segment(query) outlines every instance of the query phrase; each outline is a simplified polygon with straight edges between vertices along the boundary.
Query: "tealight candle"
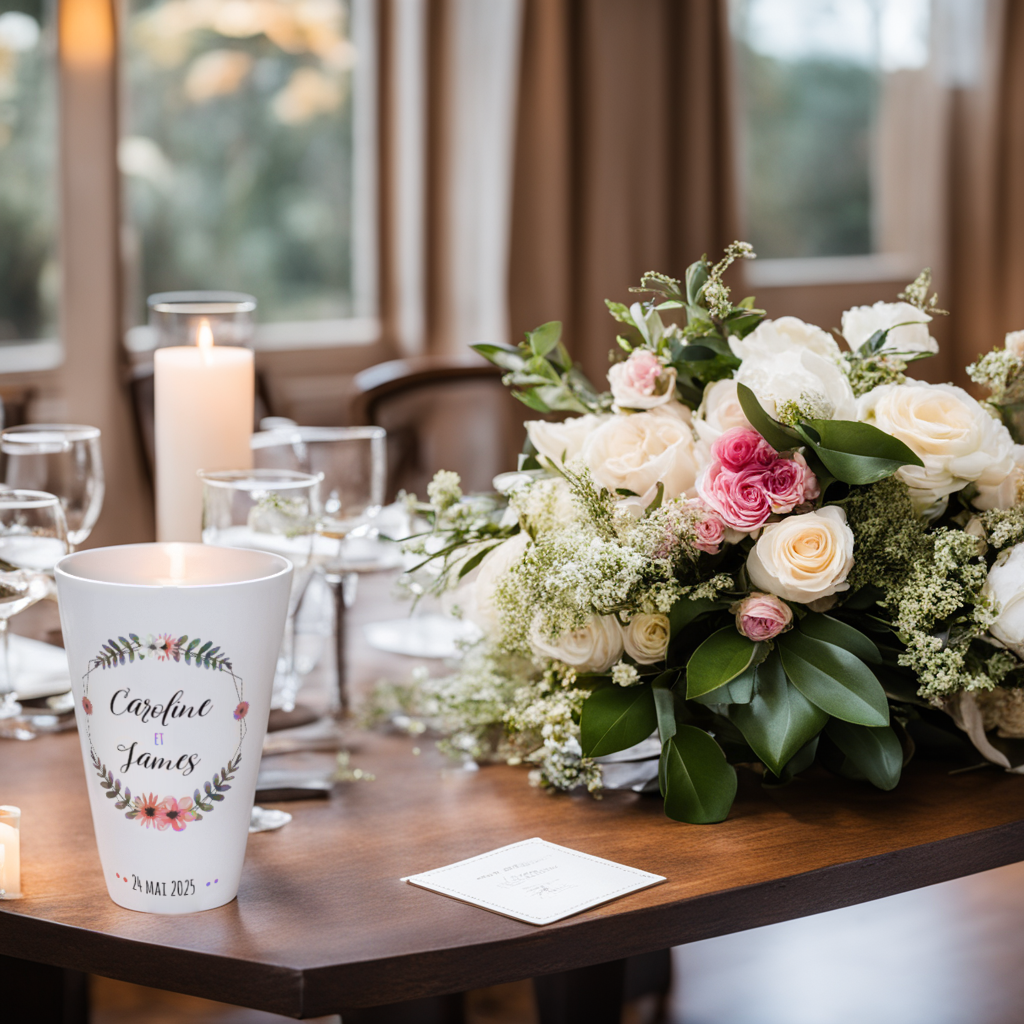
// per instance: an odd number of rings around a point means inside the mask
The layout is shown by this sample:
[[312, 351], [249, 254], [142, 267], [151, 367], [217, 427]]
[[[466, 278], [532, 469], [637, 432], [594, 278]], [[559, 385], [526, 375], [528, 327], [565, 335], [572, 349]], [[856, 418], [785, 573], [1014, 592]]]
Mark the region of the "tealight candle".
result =
[[21, 897], [20, 866], [20, 826], [21, 812], [19, 808], [11, 805], [0, 805], [0, 852], [3, 856], [0, 862], [0, 888], [4, 893], [1, 899], [12, 899]]
[[159, 348], [154, 351], [157, 535], [159, 541], [199, 541], [201, 536], [202, 486], [197, 471], [247, 468], [253, 463], [250, 442], [254, 413], [254, 357], [249, 349], [233, 346], [215, 346], [209, 321], [199, 322], [195, 345]]

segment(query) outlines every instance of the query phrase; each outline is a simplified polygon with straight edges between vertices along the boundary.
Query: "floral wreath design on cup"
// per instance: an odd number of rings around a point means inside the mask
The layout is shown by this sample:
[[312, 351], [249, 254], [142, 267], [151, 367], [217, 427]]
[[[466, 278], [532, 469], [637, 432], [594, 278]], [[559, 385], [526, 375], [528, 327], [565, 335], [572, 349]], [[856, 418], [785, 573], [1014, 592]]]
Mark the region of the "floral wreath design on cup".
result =
[[[91, 660], [83, 679], [82, 707], [84, 712], [90, 755], [102, 787], [116, 809], [125, 811], [125, 818], [139, 821], [142, 827], [182, 832], [190, 822], [200, 821], [224, 799], [241, 761], [241, 746], [247, 731], [246, 719], [250, 706], [244, 699], [243, 680], [234, 673], [231, 659], [210, 641], [167, 634], [141, 636], [129, 633], [103, 643], [101, 651]], [[237, 701], [232, 717], [240, 724], [238, 744], [226, 765], [190, 797], [160, 796], [154, 793], [134, 795], [104, 764], [93, 746], [90, 723], [93, 707], [89, 694], [90, 675], [98, 669], [106, 670], [144, 660], [148, 657], [164, 662], [169, 661], [229, 674], [235, 686]]]

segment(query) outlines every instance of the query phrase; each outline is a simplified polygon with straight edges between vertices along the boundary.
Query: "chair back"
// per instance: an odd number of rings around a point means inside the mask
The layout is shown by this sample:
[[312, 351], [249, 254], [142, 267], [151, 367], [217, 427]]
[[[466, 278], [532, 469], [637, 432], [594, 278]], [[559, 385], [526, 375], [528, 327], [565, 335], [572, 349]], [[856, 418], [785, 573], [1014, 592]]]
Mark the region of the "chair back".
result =
[[491, 491], [493, 478], [500, 472], [515, 469], [523, 441], [523, 422], [530, 414], [501, 384], [501, 370], [478, 359], [423, 356], [385, 362], [364, 370], [355, 377], [354, 422], [384, 427], [388, 436], [388, 477], [387, 500], [392, 500], [400, 489], [426, 499], [426, 486], [439, 468], [459, 472], [464, 493]]

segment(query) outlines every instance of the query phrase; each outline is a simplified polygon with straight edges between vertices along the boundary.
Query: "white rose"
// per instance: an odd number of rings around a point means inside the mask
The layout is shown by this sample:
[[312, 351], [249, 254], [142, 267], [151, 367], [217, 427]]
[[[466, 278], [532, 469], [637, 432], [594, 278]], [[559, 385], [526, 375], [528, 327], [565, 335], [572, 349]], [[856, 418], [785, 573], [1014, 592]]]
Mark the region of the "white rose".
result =
[[702, 401], [694, 418], [693, 425], [701, 441], [709, 445], [727, 430], [736, 427], [751, 428], [739, 401], [736, 380], [726, 379], [713, 382], [705, 388]]
[[971, 503], [981, 511], [1012, 508], [1024, 495], [1024, 446], [1015, 444], [1013, 448], [1013, 456], [1014, 466], [1006, 477], [998, 484], [978, 484], [978, 491]]
[[1024, 329], [1018, 331], [1010, 332], [1005, 335], [1005, 350], [1011, 354], [1014, 358], [1024, 361]]
[[938, 353], [938, 342], [929, 334], [928, 324], [933, 319], [917, 307], [905, 302], [888, 303], [880, 301], [871, 306], [858, 306], [845, 311], [842, 316], [842, 333], [852, 350], [856, 350], [878, 330], [890, 330], [881, 351], [889, 353]]
[[467, 594], [460, 603], [467, 618], [487, 632], [497, 632], [500, 626], [498, 610], [495, 604], [496, 589], [501, 579], [513, 565], [517, 563], [530, 545], [530, 536], [522, 531], [490, 550], [473, 573], [474, 578], [465, 581], [466, 587], [460, 587], [456, 594]]
[[623, 631], [616, 615], [592, 615], [582, 628], [568, 632], [553, 642], [544, 637], [535, 623], [530, 634], [530, 643], [536, 653], [562, 662], [573, 667], [579, 672], [605, 672], [620, 659], [624, 650]]
[[529, 438], [538, 453], [556, 463], [567, 462], [579, 453], [589, 435], [610, 417], [606, 415], [587, 414], [567, 419], [560, 423], [544, 421], [528, 421], [524, 424]]
[[787, 600], [806, 604], [848, 589], [847, 577], [853, 565], [854, 536], [846, 521], [846, 511], [836, 506], [827, 506], [819, 510], [789, 517], [764, 527], [760, 537], [748, 556], [747, 569], [751, 580], [757, 588]]
[[729, 337], [729, 345], [736, 357], [742, 360], [751, 358], [759, 359], [794, 351], [809, 351], [838, 364], [841, 357], [841, 350], [833, 337], [822, 329], [792, 316], [786, 316], [775, 320], [765, 320], [743, 339]]
[[998, 607], [998, 618], [988, 629], [995, 638], [1024, 658], [1024, 544], [1018, 544], [999, 557], [990, 570], [983, 592]]
[[634, 616], [625, 628], [624, 637], [625, 652], [639, 664], [652, 664], [665, 659], [670, 636], [670, 626], [668, 617], [663, 614], [640, 613]]
[[658, 482], [664, 484], [664, 497], [666, 501], [693, 491], [699, 468], [689, 410], [677, 402], [645, 412], [611, 417], [588, 437], [582, 449], [582, 457], [597, 485], [608, 489], [613, 495], [620, 489], [629, 490], [640, 496], [645, 507], [655, 498]]
[[676, 369], [665, 367], [653, 352], [645, 349], [637, 349], [632, 352], [628, 359], [612, 366], [607, 374], [616, 409], [649, 409], [666, 404], [674, 399], [677, 375]]
[[896, 472], [911, 490], [911, 497], [918, 512], [924, 515], [950, 494], [975, 481], [982, 488], [999, 487], [1015, 469], [1013, 441], [1006, 427], [995, 419], [966, 391], [953, 385], [909, 380], [903, 384], [882, 385], [862, 396], [858, 403], [857, 418], [873, 425], [904, 442], [924, 463], [923, 467], [905, 466]]
[[735, 375], [735, 380], [751, 389], [769, 415], [778, 416], [781, 407], [794, 403], [801, 415], [810, 418], [845, 420], [853, 419], [856, 412], [856, 400], [847, 375], [838, 363], [810, 349], [793, 348], [776, 354], [746, 358]]

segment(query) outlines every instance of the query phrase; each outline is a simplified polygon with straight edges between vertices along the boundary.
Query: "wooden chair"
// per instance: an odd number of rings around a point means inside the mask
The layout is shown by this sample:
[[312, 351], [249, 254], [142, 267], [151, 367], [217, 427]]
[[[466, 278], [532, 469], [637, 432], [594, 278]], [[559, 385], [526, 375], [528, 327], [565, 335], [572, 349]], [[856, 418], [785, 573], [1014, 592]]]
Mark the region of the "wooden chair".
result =
[[388, 501], [401, 489], [425, 499], [427, 486], [437, 469], [449, 469], [460, 474], [464, 493], [491, 491], [493, 477], [503, 471], [515, 469], [523, 441], [523, 422], [532, 415], [501, 384], [501, 370], [479, 359], [423, 356], [384, 362], [356, 374], [352, 422], [383, 426], [388, 432]]

